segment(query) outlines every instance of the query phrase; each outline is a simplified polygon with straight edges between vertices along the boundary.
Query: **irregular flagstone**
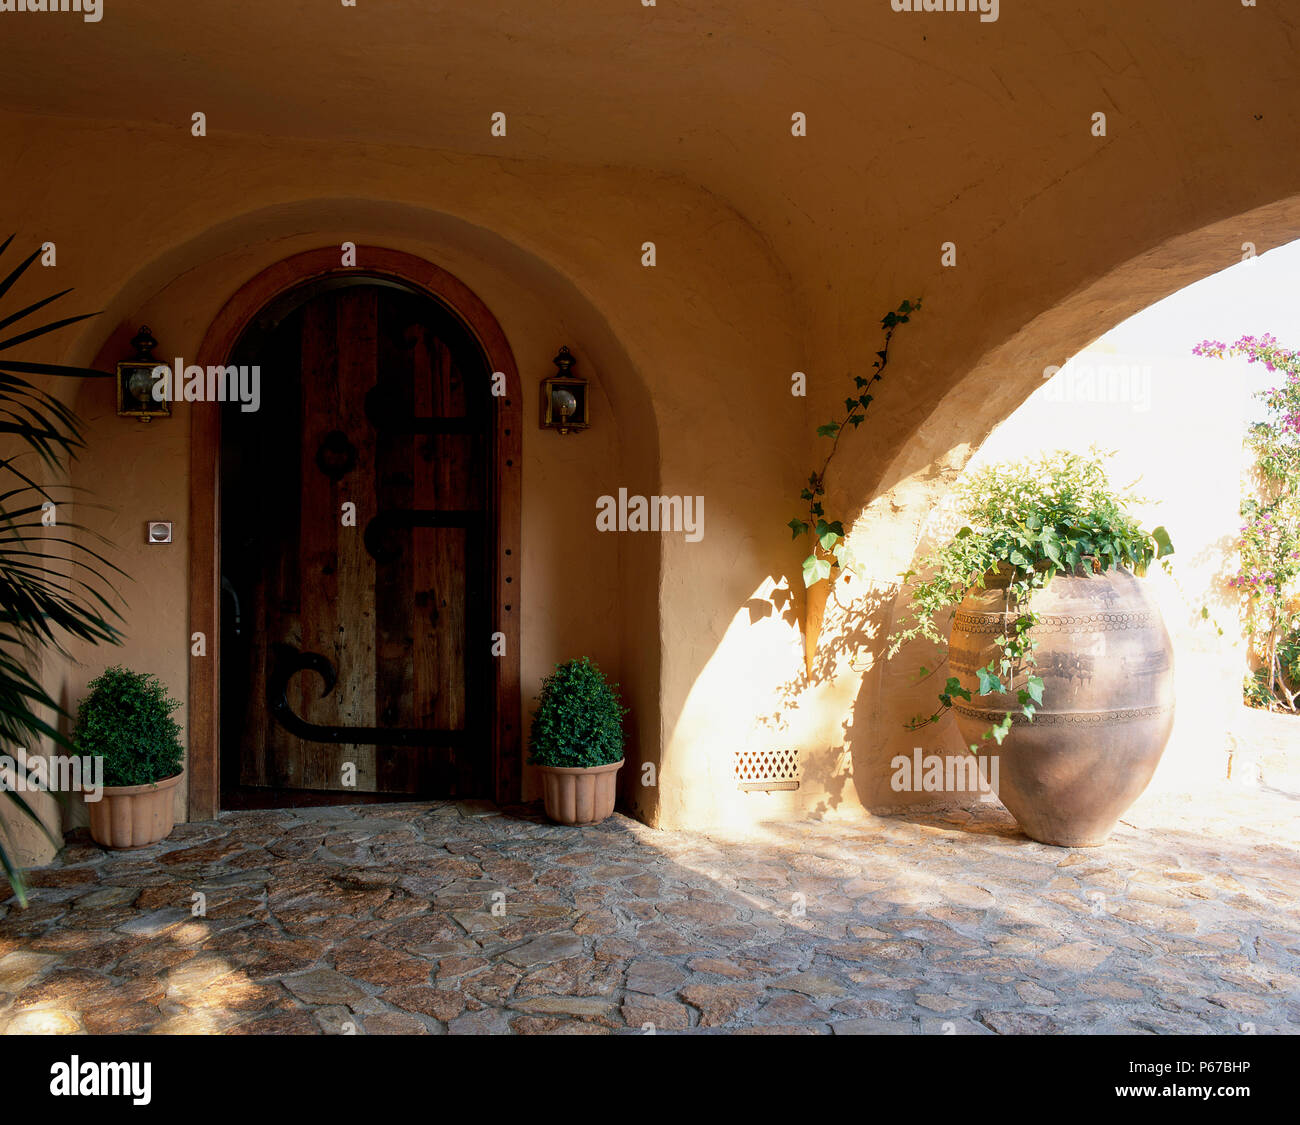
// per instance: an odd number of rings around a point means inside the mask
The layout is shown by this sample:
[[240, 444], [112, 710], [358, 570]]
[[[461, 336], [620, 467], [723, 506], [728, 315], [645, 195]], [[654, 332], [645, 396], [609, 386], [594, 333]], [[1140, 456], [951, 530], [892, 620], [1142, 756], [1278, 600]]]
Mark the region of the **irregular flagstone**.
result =
[[201, 953], [192, 957], [164, 973], [162, 977], [168, 995], [183, 994], [198, 990], [214, 981], [231, 973], [233, 968], [229, 959], [213, 953]]
[[764, 1001], [752, 1017], [755, 1023], [787, 1026], [825, 1021], [830, 1017], [826, 1010], [816, 1005], [806, 996], [795, 993], [774, 993], [770, 998]]
[[386, 990], [380, 995], [383, 1000], [398, 1007], [443, 1021], [452, 1020], [463, 1012], [466, 1006], [464, 995], [457, 990], [424, 986], [405, 986]]
[[707, 1027], [730, 1023], [757, 1005], [763, 994], [762, 986], [746, 983], [717, 984], [700, 982], [688, 984], [677, 993], [683, 1001], [699, 1011], [699, 1025]]
[[428, 1020], [422, 1020], [411, 1014], [400, 1012], [382, 1012], [366, 1015], [362, 1021], [363, 1032], [368, 1035], [425, 1035], [437, 1033], [442, 1029], [431, 1028]]
[[610, 998], [569, 996], [543, 996], [511, 1000], [511, 1007], [532, 1013], [567, 1015], [587, 1019], [591, 1019], [610, 1015], [617, 1006], [617, 1001]]
[[503, 954], [504, 958], [514, 964], [523, 967], [555, 961], [562, 960], [579, 955], [583, 952], [583, 943], [581, 937], [571, 934], [550, 934], [536, 938], [517, 948], [508, 951]]
[[138, 1002], [96, 1006], [82, 1012], [81, 1018], [86, 1032], [92, 1035], [111, 1034], [115, 1035], [132, 1034], [146, 1031], [162, 1020], [161, 1013], [156, 1005]]
[[1057, 994], [1030, 981], [1020, 981], [1015, 986], [1016, 993], [1027, 1005], [1042, 1006], [1054, 1003], [1057, 999]]
[[572, 931], [576, 934], [584, 935], [591, 934], [612, 934], [619, 928], [620, 918], [611, 910], [599, 910], [583, 915], [573, 924]]
[[62, 958], [51, 954], [45, 954], [22, 950], [17, 950], [0, 958], [0, 992], [11, 993], [18, 992], [52, 966], [58, 964]]
[[858, 962], [877, 961], [896, 961], [919, 957], [923, 951], [921, 943], [916, 941], [881, 941], [870, 940], [864, 941], [838, 943], [828, 947], [825, 951], [828, 955], [842, 960]]
[[[742, 967], [731, 961], [722, 958], [708, 957], [697, 957], [689, 960], [689, 968], [698, 973], [721, 975], [725, 977], [734, 979], [751, 977], [752, 969]], [[633, 987], [629, 982], [629, 988]]]
[[1049, 1014], [1023, 1011], [1001, 1011], [997, 1012], [981, 1011], [974, 1017], [981, 1023], [997, 1034], [1048, 1034], [1060, 1030], [1060, 1026]]
[[[782, 827], [781, 835], [663, 833], [616, 817], [598, 829], [561, 829], [526, 809], [464, 812], [453, 803], [228, 813], [217, 825], [183, 825], [167, 842], [134, 852], [109, 853], [74, 837], [53, 866], [35, 874], [30, 909], [0, 900], [0, 1023], [60, 1032], [321, 1033], [391, 1034], [440, 1033], [759, 1033], [1013, 1034], [1057, 1031], [1240, 1034], [1246, 1024], [1268, 1032], [1300, 1028], [1300, 939], [1285, 921], [1300, 873], [1300, 835], [1289, 807], [1233, 821], [1218, 807], [1230, 794], [1217, 798], [1212, 816], [1169, 835], [1123, 825], [1105, 848], [1065, 853], [1025, 840], [997, 807]], [[204, 915], [191, 914], [192, 894], [206, 895]], [[505, 913], [491, 913], [497, 891], [505, 894]]]
[[466, 995], [489, 1005], [498, 1005], [508, 999], [524, 975], [522, 970], [510, 964], [502, 962], [494, 964], [490, 969], [475, 973], [461, 980], [458, 985]]
[[920, 1019], [916, 1028], [917, 1033], [924, 1035], [987, 1035], [996, 1034], [993, 1030], [984, 1024], [965, 1017], [958, 1016], [950, 1019], [942, 1019], [933, 1017]]
[[529, 972], [519, 982], [514, 993], [517, 997], [562, 992], [579, 995], [603, 995], [617, 991], [623, 975], [620, 966], [598, 963], [584, 957], [544, 965]]
[[[138, 887], [108, 886], [78, 897], [74, 902], [74, 909], [90, 909], [107, 906], [123, 906], [138, 902], [138, 897], [145, 893], [140, 891]], [[147, 908], [150, 903], [140, 904]], [[167, 904], [174, 904], [174, 899]]]
[[[231, 959], [251, 977], [270, 977], [293, 973], [308, 969], [321, 959], [323, 946], [315, 942], [304, 940], [283, 940], [247, 942], [236, 952], [232, 952]], [[210, 942], [206, 948], [214, 948]]]
[[174, 907], [165, 909], [154, 910], [146, 914], [136, 916], [115, 928], [122, 933], [152, 938], [160, 936], [172, 928], [191, 919], [192, 915], [189, 909]]
[[672, 962], [662, 961], [638, 960], [628, 967], [625, 987], [632, 992], [654, 995], [661, 995], [675, 990], [687, 980], [687, 974]]
[[323, 1033], [338, 1035], [354, 1035], [363, 1033], [363, 1025], [359, 1019], [349, 1008], [340, 1006], [317, 1008], [313, 1014]]
[[770, 987], [796, 991], [811, 997], [836, 997], [843, 996], [847, 990], [837, 978], [824, 974], [813, 972], [801, 972], [772, 982]]
[[635, 932], [635, 942], [643, 950], [663, 956], [668, 957], [699, 953], [710, 953], [714, 952], [708, 944], [686, 937], [665, 925], [653, 923], [639, 926]]
[[197, 1035], [224, 1034], [236, 1027], [243, 1021], [243, 1014], [211, 1007], [192, 1011], [182, 1010], [169, 1014], [160, 1022], [149, 1029], [149, 1034], [160, 1035]]
[[1106, 960], [1111, 954], [1110, 950], [1090, 942], [1076, 942], [1062, 945], [1041, 954], [1041, 959], [1049, 964], [1075, 970], [1095, 968]]
[[621, 1005], [621, 1014], [627, 1026], [644, 1031], [675, 1031], [686, 1030], [690, 1025], [690, 1010], [682, 1003], [659, 996], [629, 994]]
[[79, 1012], [54, 1009], [38, 1009], [18, 1012], [7, 1019], [0, 1017], [0, 1033], [8, 1035], [36, 1035], [79, 1034], [83, 1029]]
[[440, 979], [445, 978], [454, 978], [485, 967], [489, 964], [487, 958], [480, 956], [446, 956], [437, 961], [436, 976]]
[[353, 981], [334, 970], [318, 969], [301, 975], [284, 978], [282, 982], [298, 999], [307, 1004], [332, 1004], [358, 1000], [366, 995], [366, 991]]
[[508, 1033], [512, 1031], [510, 1013], [502, 1009], [494, 1008], [485, 1008], [477, 1012], [466, 1012], [448, 1022], [447, 1029], [450, 1034], [459, 1035], [479, 1035]]
[[428, 960], [400, 952], [372, 942], [354, 942], [337, 946], [332, 952], [335, 970], [346, 976], [377, 985], [387, 985], [428, 983], [433, 967]]
[[307, 1011], [283, 1011], [257, 1017], [230, 1027], [227, 1033], [235, 1035], [294, 1035], [321, 1034], [321, 1029], [318, 1023]]
[[114, 990], [112, 982], [102, 974], [84, 969], [60, 966], [49, 971], [20, 990], [13, 997], [12, 1006], [17, 1009], [39, 1006], [78, 1008], [103, 1001], [109, 998]]
[[839, 1001], [832, 1006], [832, 1012], [850, 1019], [865, 1018], [881, 1020], [898, 1020], [902, 1009], [897, 1001], [861, 995]]
[[383, 928], [373, 935], [374, 939], [386, 945], [412, 952], [449, 940], [455, 941], [464, 937], [466, 932], [452, 917], [437, 912], [399, 922]]
[[215, 1009], [225, 1012], [239, 1013], [281, 1007], [287, 1003], [287, 996], [280, 982], [259, 982], [251, 980], [241, 973], [235, 972], [219, 978], [195, 992], [181, 995], [183, 1004], [192, 1010]]
[[1089, 994], [1109, 999], [1120, 1000], [1133, 1000], [1140, 999], [1143, 995], [1142, 990], [1127, 983], [1107, 977], [1091, 977], [1079, 983], [1080, 990]]
[[910, 1034], [912, 1030], [912, 1018], [904, 1020], [892, 1020], [873, 1018], [857, 1018], [859, 1019], [837, 1020], [830, 1025], [834, 1035], [887, 1035]]

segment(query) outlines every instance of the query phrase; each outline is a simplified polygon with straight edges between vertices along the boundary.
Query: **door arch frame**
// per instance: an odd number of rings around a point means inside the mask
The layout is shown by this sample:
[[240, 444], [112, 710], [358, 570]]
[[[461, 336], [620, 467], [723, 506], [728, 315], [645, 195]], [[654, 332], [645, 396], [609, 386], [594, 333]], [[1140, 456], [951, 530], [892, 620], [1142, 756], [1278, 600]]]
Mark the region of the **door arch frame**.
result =
[[[506, 395], [497, 397], [488, 495], [496, 525], [496, 553], [490, 577], [492, 630], [504, 636], [504, 654], [494, 658], [491, 695], [494, 717], [489, 727], [493, 797], [500, 804], [520, 800], [520, 586], [522, 390], [513, 354], [501, 325], [475, 293], [452, 274], [417, 256], [383, 247], [356, 246], [356, 266], [341, 266], [338, 246], [297, 253], [268, 267], [249, 279], [228, 299], [206, 330], [194, 363], [202, 367], [226, 365], [240, 336], [262, 309], [288, 291], [315, 280], [333, 277], [388, 277], [405, 283], [440, 303], [466, 327], [483, 351], [491, 371], [505, 374]], [[206, 634], [206, 656], [190, 656], [188, 722], [188, 819], [214, 819], [220, 808], [220, 505], [221, 403], [190, 403], [189, 635]]]

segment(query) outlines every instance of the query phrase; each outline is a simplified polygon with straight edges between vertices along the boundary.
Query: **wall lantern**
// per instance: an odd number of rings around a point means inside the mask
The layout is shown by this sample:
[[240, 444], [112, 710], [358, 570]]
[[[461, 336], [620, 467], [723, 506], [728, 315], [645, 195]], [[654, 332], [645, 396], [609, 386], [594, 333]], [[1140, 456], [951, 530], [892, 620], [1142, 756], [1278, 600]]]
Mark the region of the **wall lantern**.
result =
[[587, 381], [571, 372], [577, 361], [566, 347], [561, 347], [553, 361], [558, 371], [557, 375], [543, 381], [541, 387], [541, 428], [554, 428], [564, 434], [588, 428], [589, 424]]
[[131, 342], [135, 355], [117, 364], [117, 380], [118, 416], [137, 418], [141, 422], [150, 422], [153, 418], [171, 416], [171, 405], [169, 399], [156, 400], [153, 394], [155, 379], [153, 373], [156, 368], [164, 365], [152, 355], [157, 343], [147, 326], [143, 326]]

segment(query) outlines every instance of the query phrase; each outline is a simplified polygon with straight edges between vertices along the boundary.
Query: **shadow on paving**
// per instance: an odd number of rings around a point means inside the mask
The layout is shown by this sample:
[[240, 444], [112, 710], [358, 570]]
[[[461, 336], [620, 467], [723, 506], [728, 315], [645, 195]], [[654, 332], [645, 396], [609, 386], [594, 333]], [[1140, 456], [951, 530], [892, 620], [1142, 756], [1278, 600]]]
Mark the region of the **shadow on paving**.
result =
[[246, 811], [179, 827], [167, 841], [141, 850], [108, 853], [77, 833], [52, 866], [31, 872], [31, 905], [0, 904], [0, 1029], [8, 1033], [583, 1033], [760, 1032], [920, 1034], [1104, 1032], [1264, 1033], [1300, 1030], [1300, 943], [1294, 922], [1300, 851], [1292, 837], [1272, 831], [1280, 799], [1254, 791], [1216, 819], [1185, 809], [1154, 828], [1123, 825], [1104, 849], [1059, 850], [1029, 841], [999, 807], [820, 822], [764, 824], [745, 832], [665, 833], [619, 816], [587, 830], [551, 826], [530, 807], [503, 809], [472, 802]]

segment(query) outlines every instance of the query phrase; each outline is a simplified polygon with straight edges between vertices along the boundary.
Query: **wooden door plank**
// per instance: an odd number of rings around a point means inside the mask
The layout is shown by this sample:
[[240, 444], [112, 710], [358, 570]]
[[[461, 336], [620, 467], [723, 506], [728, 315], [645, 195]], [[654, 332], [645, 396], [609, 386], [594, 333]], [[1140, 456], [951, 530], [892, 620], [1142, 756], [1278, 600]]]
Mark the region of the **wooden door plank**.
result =
[[[412, 538], [412, 571], [411, 658], [413, 697], [412, 708], [420, 728], [438, 727], [441, 721], [438, 712], [439, 665], [445, 657], [444, 627], [440, 610], [438, 585], [439, 563], [435, 537], [437, 529], [415, 529]], [[413, 396], [416, 417], [437, 417], [439, 407], [438, 375], [435, 361], [437, 342], [421, 323], [416, 329], [412, 360]], [[437, 435], [419, 435], [416, 439], [417, 454], [413, 466], [412, 507], [422, 512], [436, 509], [438, 497], [437, 474], [439, 464]], [[417, 780], [437, 792], [452, 793], [450, 752], [439, 749], [421, 754]]]
[[[380, 726], [413, 728], [419, 725], [414, 710], [414, 688], [412, 658], [413, 544], [411, 528], [401, 527], [390, 532], [397, 555], [376, 566], [376, 711]], [[380, 302], [379, 377], [386, 401], [407, 417], [415, 416], [412, 364], [415, 338], [395, 302]], [[410, 510], [413, 506], [413, 478], [414, 442], [403, 435], [380, 434], [376, 436], [377, 505], [379, 510]], [[421, 792], [420, 763], [425, 752], [418, 748], [380, 747], [376, 751], [377, 788], [382, 792]]]
[[[375, 513], [375, 436], [365, 414], [365, 398], [377, 380], [377, 288], [366, 287], [344, 290], [335, 297], [338, 365], [336, 428], [345, 433], [356, 452], [355, 466], [337, 483], [337, 504], [354, 503], [354, 525], [344, 526], [338, 516], [336, 594], [332, 615], [335, 627], [332, 660], [338, 673], [335, 707], [340, 726], [375, 727], [375, 567], [363, 539], [366, 523]], [[340, 744], [338, 752], [356, 765], [356, 787], [359, 792], [376, 791], [375, 748], [372, 744]]]
[[[337, 305], [331, 300], [314, 299], [304, 307], [302, 317], [302, 423], [300, 497], [300, 614], [302, 649], [334, 659], [338, 589], [340, 490], [317, 466], [317, 454], [328, 434], [338, 428], [338, 356]], [[335, 748], [296, 739], [280, 784], [290, 787], [330, 789], [339, 787], [342, 758]], [[322, 683], [313, 673], [299, 674], [295, 710], [305, 719], [319, 725], [337, 725], [339, 721], [337, 693], [319, 699]]]

